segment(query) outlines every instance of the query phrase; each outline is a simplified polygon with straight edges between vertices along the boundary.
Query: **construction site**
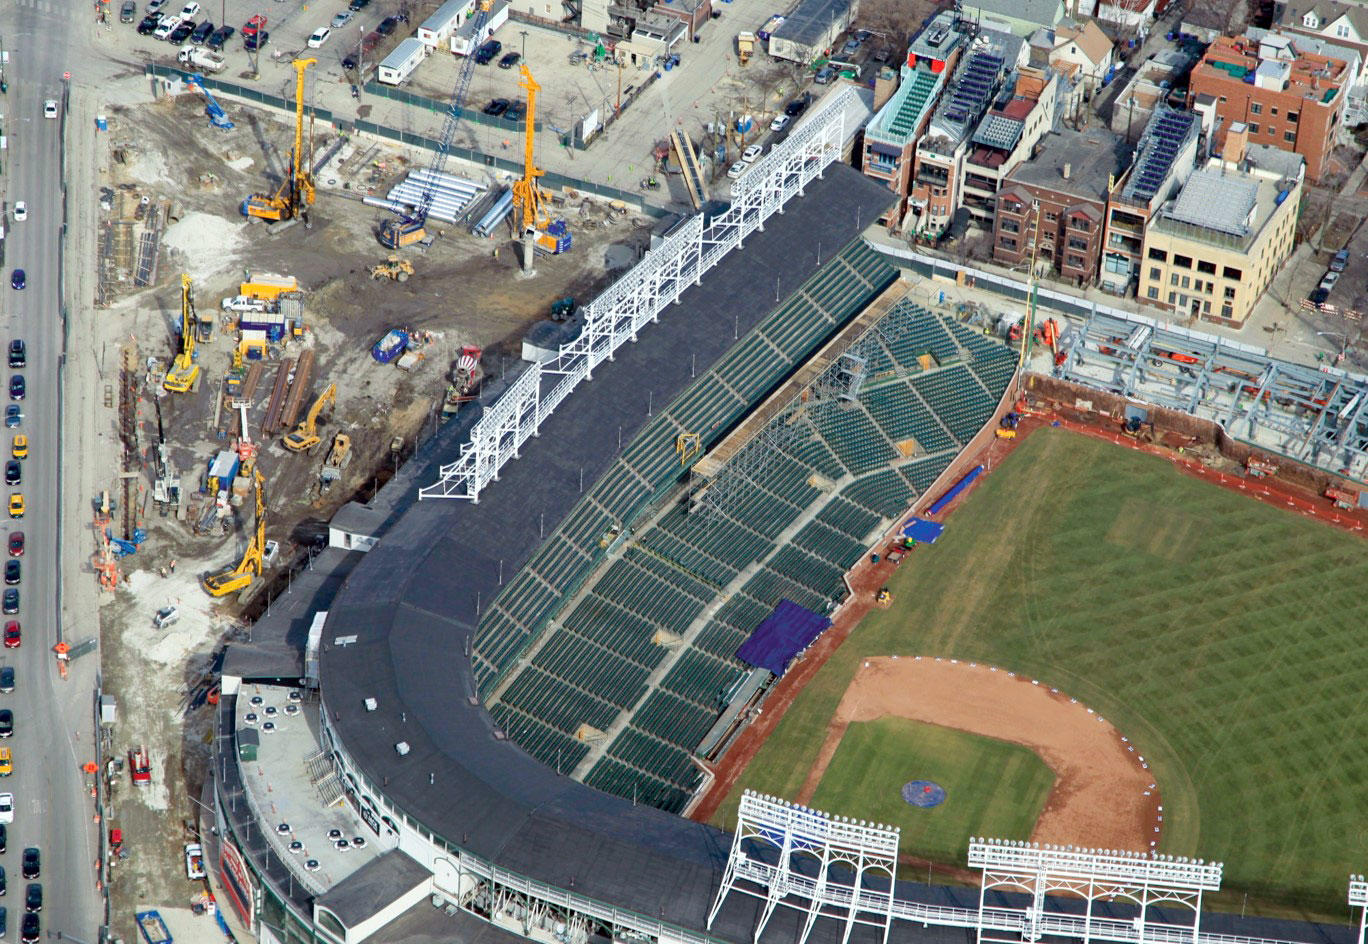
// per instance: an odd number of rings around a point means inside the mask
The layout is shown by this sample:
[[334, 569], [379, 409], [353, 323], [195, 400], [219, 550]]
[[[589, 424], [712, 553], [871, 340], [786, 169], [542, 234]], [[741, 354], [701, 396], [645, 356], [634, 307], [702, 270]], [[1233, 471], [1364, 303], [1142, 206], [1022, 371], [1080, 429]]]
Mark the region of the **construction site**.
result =
[[[404, 151], [313, 125], [304, 108], [315, 59], [295, 60], [294, 119], [224, 100], [192, 82], [145, 105], [108, 108], [97, 136], [100, 202], [96, 296], [98, 384], [91, 409], [109, 415], [109, 464], [90, 499], [91, 579], [101, 587], [100, 631], [103, 690], [118, 700], [120, 723], [105, 732], [119, 771], [108, 779], [107, 826], [119, 834], [110, 885], [114, 930], [131, 940], [135, 910], [152, 903], [175, 921], [176, 907], [202, 912], [202, 884], [186, 884], [183, 846], [199, 836], [197, 802], [208, 764], [214, 661], [310, 561], [337, 506], [372, 494], [443, 424], [474, 408], [484, 386], [514, 364], [531, 327], [555, 337], [573, 320], [576, 308], [642, 255], [658, 222], [610, 201], [544, 189], [530, 132], [524, 143], [524, 174], [513, 179], [448, 159], [447, 149]], [[530, 115], [539, 88], [525, 65], [521, 81]], [[440, 140], [450, 146], [462, 111], [451, 108]], [[176, 678], [178, 685], [146, 686], [148, 670]]]

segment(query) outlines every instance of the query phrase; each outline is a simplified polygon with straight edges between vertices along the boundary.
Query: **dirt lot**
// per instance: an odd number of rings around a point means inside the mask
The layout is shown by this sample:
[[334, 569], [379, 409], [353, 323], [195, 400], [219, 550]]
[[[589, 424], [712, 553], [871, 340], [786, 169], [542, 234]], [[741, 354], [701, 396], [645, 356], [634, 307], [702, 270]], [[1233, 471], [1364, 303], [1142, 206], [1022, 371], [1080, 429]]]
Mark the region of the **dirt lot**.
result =
[[[489, 375], [516, 359], [521, 333], [563, 295], [586, 301], [646, 247], [650, 224], [639, 218], [616, 216], [600, 205], [563, 207], [576, 241], [570, 254], [539, 258], [534, 279], [517, 277], [517, 255], [506, 231], [497, 240], [480, 240], [453, 226], [427, 250], [408, 255], [417, 272], [405, 283], [370, 280], [366, 268], [386, 256], [373, 235], [383, 212], [360, 204], [360, 194], [403, 173], [405, 160], [366, 141], [348, 143], [323, 173], [311, 225], [271, 236], [265, 224], [247, 225], [237, 210], [247, 193], [275, 189], [262, 142], [287, 152], [290, 128], [235, 104], [235, 130], [212, 129], [199, 99], [165, 99], [139, 112], [111, 110], [105, 178], [106, 222], [127, 214], [131, 223], [114, 225], [124, 243], [121, 252], [107, 239], [104, 294], [99, 384], [117, 390], [120, 363], [136, 364], [136, 453], [144, 467], [130, 492], [118, 488], [119, 453], [112, 449], [105, 477], [111, 493], [133, 499], [113, 517], [116, 536], [128, 525], [144, 528], [148, 536], [135, 555], [121, 561], [121, 587], [104, 598], [102, 662], [106, 689], [118, 697], [121, 717], [113, 754], [145, 742], [153, 754], [153, 785], [133, 792], [125, 773], [115, 780], [111, 823], [127, 831], [129, 856], [117, 865], [112, 890], [115, 931], [131, 941], [133, 906], [145, 903], [188, 904], [196, 888], [185, 880], [180, 852], [184, 821], [195, 820], [208, 752], [210, 711], [204, 704], [215, 656], [224, 639], [244, 632], [236, 602], [212, 601], [198, 585], [198, 575], [238, 561], [253, 517], [250, 499], [226, 518], [227, 532], [198, 537], [174, 512], [162, 516], [150, 497], [159, 405], [169, 453], [187, 494], [200, 488], [212, 453], [235, 446], [236, 423], [216, 406], [237, 338], [218, 301], [235, 292], [245, 270], [293, 275], [304, 288], [305, 336], [272, 347], [249, 411], [249, 428], [258, 443], [268, 505], [267, 537], [282, 543], [276, 572], [301, 553], [338, 505], [382, 480], [392, 462], [391, 441], [403, 437], [402, 457], [435, 423], [449, 369], [463, 343], [481, 345]], [[298, 357], [306, 348], [314, 351], [313, 381], [300, 413], [330, 383], [337, 383], [337, 404], [324, 412], [319, 431], [325, 445], [310, 454], [294, 454], [260, 431], [280, 357]], [[181, 271], [191, 275], [197, 307], [220, 317], [212, 341], [198, 350], [201, 380], [191, 395], [166, 395], [156, 381], [178, 342]], [[433, 334], [412, 372], [376, 363], [368, 353], [375, 340], [396, 325]], [[320, 497], [317, 473], [327, 444], [338, 430], [351, 434], [354, 456], [341, 484]], [[151, 220], [163, 219], [159, 264], [148, 288], [133, 285], [137, 248]], [[152, 614], [163, 605], [178, 605], [181, 621], [164, 632], [153, 627]], [[480, 171], [448, 166], [479, 180]], [[318, 154], [332, 142], [320, 135]]]

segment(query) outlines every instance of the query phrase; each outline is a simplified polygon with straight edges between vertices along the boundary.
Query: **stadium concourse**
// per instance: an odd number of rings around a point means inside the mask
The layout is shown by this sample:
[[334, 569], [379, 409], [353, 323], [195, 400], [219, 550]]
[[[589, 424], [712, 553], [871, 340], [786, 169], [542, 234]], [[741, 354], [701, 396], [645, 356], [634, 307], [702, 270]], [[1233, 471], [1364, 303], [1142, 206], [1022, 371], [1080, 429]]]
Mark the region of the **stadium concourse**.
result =
[[[594, 940], [691, 942], [768, 940], [971, 941], [983, 905], [1019, 908], [1024, 896], [899, 882], [876, 923], [825, 917], [722, 890], [742, 890], [729, 835], [677, 816], [702, 782], [695, 758], [744, 721], [735, 708], [771, 680], [733, 656], [747, 636], [782, 599], [825, 613], [844, 598], [843, 572], [928, 489], [999, 407], [1017, 361], [1009, 348], [909, 300], [896, 267], [860, 235], [887, 208], [889, 193], [847, 167], [834, 165], [731, 251], [556, 409], [474, 501], [414, 501], [471, 435], [471, 420], [451, 422], [367, 506], [347, 505], [331, 522], [329, 544], [225, 659], [215, 742], [213, 874], [226, 900], [264, 941], [477, 941], [518, 938], [573, 944]], [[1255, 938], [1347, 942], [1347, 930], [1205, 915], [1203, 941], [1213, 928]], [[1136, 908], [1098, 901], [1089, 916], [1100, 939], [1130, 940]], [[500, 389], [484, 391], [486, 412]]]

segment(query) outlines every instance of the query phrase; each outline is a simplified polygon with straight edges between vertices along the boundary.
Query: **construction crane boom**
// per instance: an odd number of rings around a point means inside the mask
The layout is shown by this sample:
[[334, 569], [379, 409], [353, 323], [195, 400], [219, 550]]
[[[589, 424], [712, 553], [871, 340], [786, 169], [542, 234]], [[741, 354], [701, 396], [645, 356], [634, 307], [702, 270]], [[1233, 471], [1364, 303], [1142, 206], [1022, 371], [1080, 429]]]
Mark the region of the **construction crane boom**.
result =
[[524, 234], [534, 233], [542, 224], [540, 200], [540, 189], [536, 180], [545, 173], [535, 166], [534, 154], [536, 98], [541, 87], [534, 79], [527, 65], [523, 64], [520, 68], [520, 86], [527, 94], [526, 130], [524, 136], [524, 176], [513, 184], [514, 201], [520, 215], [520, 227]]
[[191, 277], [187, 274], [182, 274], [180, 344], [180, 348], [165, 376], [162, 386], [170, 393], [185, 393], [193, 389], [200, 369], [194, 360], [195, 345], [195, 315]]
[[206, 114], [209, 118], [213, 126], [226, 130], [233, 130], [235, 125], [227, 116], [225, 111], [217, 102], [198, 74], [189, 73], [184, 76], [186, 84], [200, 92], [206, 100]]
[[[438, 143], [418, 205], [407, 215], [386, 221], [381, 227], [380, 241], [386, 248], [397, 249], [419, 242], [426, 238], [425, 222], [435, 194], [435, 183], [444, 170], [457, 127], [464, 111], [465, 102], [474, 72], [476, 48], [471, 48], [462, 63], [450, 104], [446, 112]], [[492, 0], [477, 0], [477, 11], [471, 35], [473, 44], [479, 42], [492, 5]]]
[[204, 575], [202, 585], [208, 594], [214, 597], [222, 597], [246, 588], [263, 570], [265, 516], [264, 477], [259, 468], [253, 470], [254, 474], [256, 522], [255, 531], [241, 560], [235, 567], [230, 567], [217, 573]]
[[305, 417], [292, 432], [286, 434], [282, 439], [283, 444], [292, 451], [299, 452], [310, 450], [319, 444], [321, 439], [317, 434], [317, 420], [322, 411], [328, 406], [335, 402], [336, 392], [336, 384], [330, 384], [326, 390], [315, 400]]
[[294, 59], [292, 65], [296, 73], [294, 140], [286, 175], [274, 195], [255, 193], [244, 200], [241, 209], [243, 216], [271, 221], [283, 221], [306, 216], [308, 207], [313, 205], [315, 197], [310, 155], [303, 154], [304, 144], [303, 123], [304, 111], [305, 71], [318, 62], [315, 58]]

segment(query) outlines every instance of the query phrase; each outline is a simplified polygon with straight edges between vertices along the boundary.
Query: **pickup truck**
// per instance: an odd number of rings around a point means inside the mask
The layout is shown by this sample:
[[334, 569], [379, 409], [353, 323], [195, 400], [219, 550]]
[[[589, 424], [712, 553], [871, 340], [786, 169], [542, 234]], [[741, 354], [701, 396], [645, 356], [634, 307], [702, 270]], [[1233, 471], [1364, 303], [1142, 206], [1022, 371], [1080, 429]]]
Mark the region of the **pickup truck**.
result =
[[188, 843], [184, 847], [185, 866], [188, 880], [200, 880], [206, 877], [203, 861], [202, 846], [198, 843]]
[[220, 55], [202, 47], [186, 46], [179, 51], [177, 58], [178, 63], [195, 67], [205, 72], [214, 73], [220, 72], [225, 68], [226, 60]]

